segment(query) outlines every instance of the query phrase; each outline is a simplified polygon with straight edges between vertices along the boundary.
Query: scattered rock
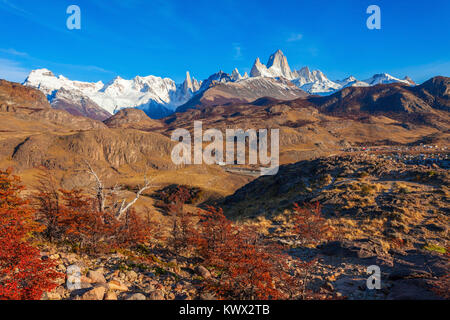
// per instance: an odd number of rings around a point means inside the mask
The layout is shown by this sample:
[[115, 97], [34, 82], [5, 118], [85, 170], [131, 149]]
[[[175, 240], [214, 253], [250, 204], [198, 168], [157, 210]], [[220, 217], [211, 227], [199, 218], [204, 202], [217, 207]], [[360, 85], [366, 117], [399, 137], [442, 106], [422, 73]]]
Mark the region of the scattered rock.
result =
[[207, 292], [205, 292], [200, 294], [200, 300], [217, 300], [217, 298], [214, 294]]
[[109, 289], [112, 290], [124, 291], [128, 291], [128, 287], [120, 282], [121, 281], [116, 280], [112, 280], [107, 283]]
[[321, 251], [324, 254], [330, 256], [335, 256], [351, 258], [369, 258], [376, 257], [376, 248], [373, 243], [361, 240], [361, 241], [358, 240], [354, 241], [345, 240], [341, 241], [332, 241], [322, 246]]
[[47, 292], [43, 294], [42, 300], [60, 300], [62, 299], [61, 295], [57, 292], [53, 291], [51, 292]]
[[425, 226], [429, 231], [436, 232], [442, 232], [446, 231], [446, 227], [444, 226], [440, 226], [433, 223], [432, 223], [430, 224], [429, 224]]
[[153, 291], [149, 296], [149, 300], [165, 300], [164, 297], [164, 293], [160, 290], [155, 290], [157, 291]]
[[126, 276], [130, 282], [133, 282], [137, 280], [138, 276], [138, 275], [135, 271], [131, 270], [126, 273]]
[[87, 275], [87, 276], [92, 282], [93, 283], [106, 283], [106, 280], [102, 272], [98, 271], [89, 271]]
[[387, 298], [391, 300], [424, 300], [437, 299], [438, 297], [430, 291], [426, 283], [423, 279], [411, 279], [407, 280], [399, 280], [394, 282], [394, 286], [391, 288], [390, 293]]
[[334, 291], [334, 287], [332, 283], [330, 282], [326, 282], [322, 287], [326, 290], [331, 292]]
[[106, 294], [104, 298], [104, 300], [117, 300], [118, 298], [115, 292], [110, 290], [106, 293]]
[[131, 294], [125, 299], [128, 300], [147, 300], [146, 296], [141, 293], [133, 293], [135, 294]]
[[105, 287], [101, 286], [97, 286], [99, 287], [94, 287], [94, 288], [88, 291], [81, 296], [82, 300], [103, 300], [106, 290]]
[[211, 278], [211, 274], [210, 271], [203, 266], [199, 265], [200, 266], [197, 266], [195, 270], [197, 274], [198, 274], [204, 278], [204, 279], [208, 279]]
[[389, 279], [391, 280], [410, 279], [427, 278], [431, 278], [432, 276], [430, 273], [423, 270], [418, 270], [407, 268], [401, 268], [403, 269], [398, 269], [394, 271], [389, 275]]

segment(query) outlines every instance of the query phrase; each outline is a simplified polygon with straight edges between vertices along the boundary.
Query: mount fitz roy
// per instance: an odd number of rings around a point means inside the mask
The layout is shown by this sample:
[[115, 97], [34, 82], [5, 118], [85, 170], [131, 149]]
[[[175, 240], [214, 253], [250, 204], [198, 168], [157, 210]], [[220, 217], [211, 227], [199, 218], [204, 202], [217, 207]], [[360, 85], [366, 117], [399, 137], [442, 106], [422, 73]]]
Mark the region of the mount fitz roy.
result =
[[403, 83], [407, 85], [416, 85], [408, 76], [402, 80], [385, 73], [375, 75], [371, 78], [364, 81], [358, 81], [355, 77], [351, 76], [341, 81], [331, 81], [319, 70], [310, 71], [309, 67], [303, 67], [302, 69], [292, 71], [288, 63], [287, 59], [284, 55], [281, 50], [277, 50], [269, 59], [267, 65], [262, 64], [259, 58], [257, 58], [252, 68], [250, 75], [252, 77], [282, 77], [291, 81], [301, 89], [311, 94], [323, 95], [327, 95], [349, 86], [370, 86], [380, 84], [399, 83]]
[[[211, 75], [208, 79], [201, 81], [191, 77], [188, 71], [183, 83], [177, 84], [171, 79], [149, 75], [145, 77], [137, 76], [129, 81], [118, 77], [105, 84], [101, 81], [92, 83], [70, 80], [63, 76], [56, 76], [48, 69], [33, 70], [22, 84], [38, 89], [44, 93], [53, 107], [57, 109], [63, 109], [75, 115], [82, 115], [98, 120], [104, 120], [113, 114], [124, 108], [139, 108], [152, 118], [158, 119], [169, 115], [177, 110], [183, 110], [192, 105], [214, 87], [221, 86], [221, 91], [237, 93], [246, 92], [249, 99], [265, 97], [270, 97], [281, 99], [285, 94], [286, 100], [303, 96], [307, 93], [314, 95], [328, 95], [349, 86], [366, 87], [380, 84], [399, 83], [407, 85], [416, 85], [409, 77], [399, 79], [385, 73], [376, 75], [362, 82], [351, 76], [343, 80], [331, 81], [319, 70], [311, 70], [307, 67], [297, 70], [291, 70], [287, 60], [281, 50], [277, 50], [269, 59], [266, 66], [257, 58], [249, 74], [241, 75], [236, 67], [230, 75], [222, 71]], [[235, 97], [229, 101], [247, 101], [241, 97]]]

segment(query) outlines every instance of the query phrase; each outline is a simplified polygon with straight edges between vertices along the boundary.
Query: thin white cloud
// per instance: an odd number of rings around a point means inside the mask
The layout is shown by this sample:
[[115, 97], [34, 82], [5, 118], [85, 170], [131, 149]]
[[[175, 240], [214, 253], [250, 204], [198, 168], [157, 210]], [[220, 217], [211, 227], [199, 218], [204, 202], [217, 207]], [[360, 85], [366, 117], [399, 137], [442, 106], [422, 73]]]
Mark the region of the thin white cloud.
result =
[[61, 63], [46, 61], [46, 65], [50, 66], [51, 67], [60, 67], [72, 69], [77, 70], [81, 70], [89, 72], [109, 73], [115, 73], [97, 66], [91, 65], [79, 65], [71, 64]]
[[7, 58], [0, 58], [2, 62], [0, 66], [0, 75], [3, 74], [5, 79], [16, 79], [11, 81], [24, 80], [29, 73], [29, 69], [23, 68], [18, 60], [25, 61], [27, 65], [33, 66], [33, 69], [44, 67], [50, 69], [65, 69], [81, 71], [82, 70], [86, 72], [112, 74], [115, 72], [93, 65], [83, 65], [64, 63], [57, 62], [41, 59], [31, 56], [27, 53], [19, 51], [13, 48], [0, 48], [0, 53], [3, 53]]
[[3, 53], [5, 53], [9, 55], [25, 57], [29, 55], [27, 53], [18, 51], [12, 48], [4, 49], [5, 48], [0, 48], [0, 52]]
[[0, 1], [0, 5], [3, 4], [7, 8], [11, 10], [15, 11], [22, 14], [30, 14], [27, 11], [20, 7], [12, 3], [8, 0], [2, 0]]
[[299, 41], [303, 39], [303, 35], [299, 33], [295, 33], [291, 34], [289, 38], [286, 40], [289, 42], [294, 42]]
[[0, 58], [0, 79], [3, 79], [14, 82], [23, 82], [28, 75], [30, 71], [30, 70], [23, 67], [17, 62], [7, 59]]
[[234, 43], [233, 46], [233, 59], [236, 60], [241, 60], [243, 59], [242, 48], [239, 43]]

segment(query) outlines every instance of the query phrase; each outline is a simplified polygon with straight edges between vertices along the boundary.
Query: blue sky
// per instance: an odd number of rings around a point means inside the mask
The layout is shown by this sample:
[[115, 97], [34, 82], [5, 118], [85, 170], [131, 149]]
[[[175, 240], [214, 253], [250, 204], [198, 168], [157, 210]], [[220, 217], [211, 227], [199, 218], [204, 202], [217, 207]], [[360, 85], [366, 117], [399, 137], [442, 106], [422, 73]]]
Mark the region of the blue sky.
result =
[[[87, 81], [108, 81], [118, 75], [124, 78], [131, 78], [137, 75], [154, 75], [172, 78], [178, 82], [182, 81], [187, 69], [195, 78], [202, 79], [219, 70], [230, 72], [236, 67], [242, 72], [249, 72], [256, 56], [266, 63], [270, 54], [279, 48], [285, 53], [292, 68], [297, 69], [307, 65], [321, 70], [332, 79], [340, 79], [352, 74], [362, 80], [382, 71], [400, 77], [408, 75], [420, 83], [435, 75], [450, 76], [450, 1], [446, 0], [341, 0], [307, 0], [222, 0], [218, 1], [204, 0], [189, 1], [179, 0], [0, 0], [0, 78], [21, 82], [31, 69], [44, 67], [72, 79]], [[381, 6], [382, 30], [368, 30], [366, 8], [372, 4]], [[74, 3], [81, 8], [81, 30], [68, 30], [66, 8]]]

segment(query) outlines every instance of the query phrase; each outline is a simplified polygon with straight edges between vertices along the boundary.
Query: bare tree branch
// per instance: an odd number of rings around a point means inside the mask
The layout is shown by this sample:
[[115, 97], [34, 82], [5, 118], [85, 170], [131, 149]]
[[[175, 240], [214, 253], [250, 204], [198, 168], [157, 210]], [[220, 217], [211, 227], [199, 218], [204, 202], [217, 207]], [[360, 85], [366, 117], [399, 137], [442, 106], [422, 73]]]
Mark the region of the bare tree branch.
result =
[[[113, 188], [106, 188], [105, 185], [87, 160], [84, 160], [88, 168], [88, 173], [94, 177], [97, 185], [93, 188], [98, 202], [98, 208], [100, 212], [104, 212], [106, 208], [106, 201], [107, 197], [113, 195], [117, 195], [121, 189], [119, 185], [116, 184]], [[126, 205], [126, 200], [118, 201], [113, 204], [113, 208], [117, 208], [116, 219], [120, 220], [123, 216], [137, 201], [141, 197], [142, 193], [151, 187], [150, 182], [145, 176], [144, 179], [144, 185], [140, 188], [136, 194], [135, 198], [130, 202]]]
[[105, 188], [103, 183], [88, 161], [86, 159], [85, 162], [88, 168], [88, 172], [95, 178], [96, 182], [96, 187], [93, 189], [95, 190], [98, 203], [98, 208], [100, 212], [104, 212], [105, 208], [105, 200], [106, 202]]
[[144, 184], [144, 186], [137, 191], [135, 199], [134, 199], [125, 206], [125, 200], [123, 200], [119, 210], [118, 211], [116, 217], [119, 221], [122, 218], [123, 214], [124, 214], [135, 204], [142, 194], [145, 191], [151, 187], [150, 181], [145, 177]]

